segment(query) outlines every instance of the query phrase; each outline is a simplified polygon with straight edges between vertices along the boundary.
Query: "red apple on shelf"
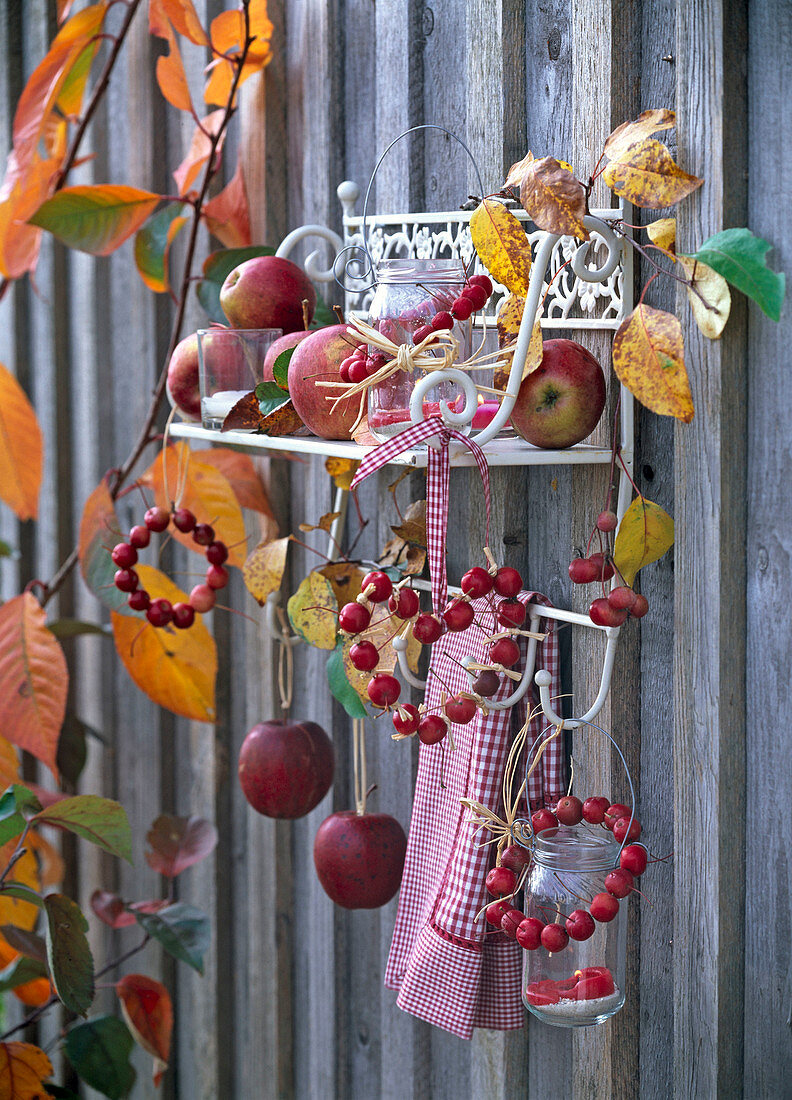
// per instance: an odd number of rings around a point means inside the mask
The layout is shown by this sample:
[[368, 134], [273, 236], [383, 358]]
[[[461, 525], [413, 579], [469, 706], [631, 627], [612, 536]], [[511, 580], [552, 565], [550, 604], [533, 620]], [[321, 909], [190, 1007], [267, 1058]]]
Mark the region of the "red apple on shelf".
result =
[[262, 381], [273, 381], [274, 377], [273, 372], [275, 362], [282, 353], [294, 347], [312, 333], [306, 330], [287, 333], [275, 340], [268, 350], [264, 359]]
[[361, 396], [343, 399], [333, 410], [333, 403], [342, 391], [317, 385], [318, 382], [342, 382], [339, 372], [340, 363], [362, 342], [353, 337], [344, 323], [319, 329], [300, 342], [290, 360], [288, 372], [289, 393], [297, 413], [309, 429], [320, 438], [336, 440], [347, 440], [351, 438], [351, 430], [359, 411]]
[[308, 300], [308, 322], [312, 317], [316, 302], [316, 296], [313, 286], [303, 270], [291, 261], [276, 256], [262, 256], [246, 260], [228, 274], [220, 291], [220, 305], [233, 328], [254, 329], [280, 328], [287, 333], [304, 330], [303, 300]]
[[605, 380], [601, 367], [588, 350], [570, 339], [545, 340], [541, 364], [522, 381], [511, 416], [511, 422], [516, 431], [532, 445], [547, 449], [563, 449], [580, 442], [590, 434], [598, 423], [604, 409], [606, 394]]
[[358, 814], [353, 811], [344, 811], [333, 814], [324, 821], [317, 832], [314, 844], [314, 861], [320, 883], [333, 902], [347, 909], [372, 909], [386, 904], [396, 893], [401, 882], [407, 839], [400, 823], [387, 814]]
[[334, 773], [334, 756], [332, 743], [323, 729], [314, 722], [290, 723], [268, 721], [255, 725], [245, 738], [240, 752], [238, 770], [240, 784], [247, 800], [256, 811], [271, 818], [292, 819], [304, 816], [318, 804], [330, 788]]
[[198, 336], [194, 333], [181, 341], [174, 350], [169, 361], [167, 375], [167, 392], [173, 404], [186, 419], [196, 421], [201, 420], [201, 405], [199, 379]]

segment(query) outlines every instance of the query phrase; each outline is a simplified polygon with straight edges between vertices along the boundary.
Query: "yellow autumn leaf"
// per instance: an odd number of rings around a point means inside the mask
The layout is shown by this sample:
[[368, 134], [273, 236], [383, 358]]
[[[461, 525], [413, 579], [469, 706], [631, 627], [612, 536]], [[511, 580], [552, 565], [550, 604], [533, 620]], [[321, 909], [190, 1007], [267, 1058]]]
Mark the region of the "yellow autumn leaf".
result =
[[243, 579], [248, 590], [261, 606], [265, 604], [267, 597], [280, 589], [285, 568], [287, 553], [290, 537], [260, 542], [249, 555], [242, 567]]
[[[499, 345], [503, 348], [510, 344], [509, 351], [513, 351], [513, 344], [519, 331], [524, 308], [525, 300], [514, 295], [510, 295], [503, 304], [497, 318]], [[540, 366], [543, 358], [543, 334], [540, 320], [538, 317], [534, 324], [521, 375], [521, 381]], [[510, 376], [510, 367], [496, 369], [493, 384], [496, 389], [505, 390]]]
[[655, 132], [673, 127], [676, 123], [675, 113], [667, 109], [651, 109], [641, 113], [636, 120], [623, 123], [612, 132], [606, 141], [603, 152], [604, 158], [608, 160], [616, 159], [631, 146], [651, 136]]
[[287, 605], [287, 611], [290, 622], [295, 631], [309, 644], [319, 649], [334, 650], [336, 646], [337, 624], [337, 606], [332, 586], [328, 580], [318, 571], [312, 571], [301, 583], [297, 591], [290, 598]]
[[38, 514], [38, 501], [43, 469], [43, 436], [34, 410], [25, 392], [10, 371], [0, 364], [0, 499], [10, 506], [20, 520], [35, 519]]
[[485, 199], [473, 213], [470, 220], [470, 230], [474, 246], [482, 262], [494, 278], [512, 292], [526, 297], [531, 267], [531, 255], [530, 244], [524, 229], [518, 219], [501, 203], [491, 199]]
[[339, 608], [350, 602], [354, 602], [362, 590], [362, 580], [368, 571], [361, 567], [347, 562], [334, 562], [327, 565], [318, 570], [330, 583]]
[[299, 525], [299, 529], [306, 533], [312, 532], [317, 530], [321, 530], [327, 533], [331, 531], [334, 521], [342, 514], [339, 512], [330, 512], [324, 514], [315, 525], [303, 523]]
[[583, 187], [570, 170], [553, 157], [545, 157], [531, 162], [523, 172], [520, 188], [520, 201], [538, 228], [558, 235], [570, 235], [582, 240], [589, 240], [589, 234], [582, 221], [586, 213], [586, 199]]
[[631, 503], [622, 519], [616, 534], [614, 546], [614, 563], [627, 585], [632, 585], [637, 573], [641, 568], [663, 556], [674, 543], [674, 521], [660, 506], [644, 498], [639, 497]]
[[327, 472], [333, 479], [336, 488], [348, 491], [360, 464], [359, 460], [337, 457], [328, 457], [325, 462], [325, 468]]
[[520, 295], [510, 294], [501, 305], [497, 318], [497, 325], [499, 346], [503, 347], [516, 339], [522, 319], [526, 299]]
[[29, 1043], [13, 1041], [0, 1043], [0, 1099], [5, 1100], [52, 1100], [52, 1094], [47, 1091], [43, 1083], [53, 1075], [53, 1069], [49, 1057], [41, 1048]]
[[730, 291], [726, 280], [711, 268], [690, 256], [680, 255], [678, 259], [693, 285], [686, 289], [695, 321], [702, 333], [710, 339], [719, 339], [730, 313], [731, 301]]
[[[5, 895], [0, 895], [0, 925], [9, 924], [27, 931], [33, 930], [38, 920], [39, 908], [35, 904]], [[35, 854], [28, 848], [14, 865], [10, 878], [14, 882], [22, 884], [37, 892], [41, 889], [38, 865]], [[6, 867], [15, 849], [17, 841], [13, 839], [0, 848], [0, 868]]]
[[692, 420], [694, 411], [691, 392], [684, 362], [684, 349], [681, 327], [677, 318], [666, 312], [641, 304], [623, 321], [614, 338], [612, 351], [614, 370], [621, 381], [645, 407], [658, 414], [673, 416], [686, 423]]
[[[200, 614], [196, 614], [194, 624], [185, 630], [172, 627], [156, 628], [145, 620], [112, 612], [111, 620], [116, 649], [130, 676], [137, 686], [157, 704], [179, 715], [198, 721], [213, 722], [215, 718], [215, 681], [217, 669], [217, 655], [214, 641]], [[173, 604], [188, 601], [188, 597], [162, 572], [148, 565], [139, 564], [136, 568], [142, 586], [152, 599], [165, 598]]]
[[703, 179], [685, 173], [673, 160], [666, 146], [655, 139], [646, 139], [624, 149], [619, 156], [608, 164], [603, 173], [603, 179], [608, 187], [634, 204], [640, 207], [655, 209], [674, 205], [702, 185]]
[[[390, 643], [395, 627], [385, 604], [377, 604], [372, 609], [372, 620], [368, 628], [357, 638], [345, 638], [342, 650], [342, 661], [348, 680], [364, 704], [371, 703], [366, 688], [372, 676], [376, 673], [393, 673], [396, 663], [396, 653]], [[349, 656], [351, 646], [360, 640], [370, 641], [379, 650], [379, 661], [375, 669], [370, 671], [359, 671], [352, 663]], [[420, 653], [420, 642], [416, 654], [415, 647], [408, 647], [408, 661], [413, 671], [417, 671], [417, 659]]]
[[647, 234], [651, 242], [663, 250], [674, 258], [673, 254], [675, 246], [676, 232], [676, 218], [662, 218], [650, 223], [646, 226]]

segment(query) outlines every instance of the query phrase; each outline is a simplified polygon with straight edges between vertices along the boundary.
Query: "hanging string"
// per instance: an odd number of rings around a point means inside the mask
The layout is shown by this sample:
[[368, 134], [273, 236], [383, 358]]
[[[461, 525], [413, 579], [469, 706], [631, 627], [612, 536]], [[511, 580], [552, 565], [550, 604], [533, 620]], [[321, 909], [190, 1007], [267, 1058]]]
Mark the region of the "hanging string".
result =
[[352, 723], [353, 743], [353, 762], [354, 794], [356, 813], [360, 816], [365, 815], [367, 789], [367, 775], [365, 745], [365, 728], [363, 719], [353, 719]]
[[179, 507], [186, 485], [191, 452], [189, 447], [184, 443], [177, 451], [177, 477], [176, 492], [174, 496], [170, 496], [168, 480], [168, 464], [167, 460], [170, 428], [177, 410], [174, 406], [167, 419], [163, 434], [162, 454], [163, 488], [166, 502], [175, 510]]
[[293, 654], [288, 624], [285, 613], [282, 608], [278, 605], [277, 614], [281, 630], [279, 641], [278, 666], [278, 686], [281, 712], [287, 713], [291, 706], [293, 698], [294, 669]]

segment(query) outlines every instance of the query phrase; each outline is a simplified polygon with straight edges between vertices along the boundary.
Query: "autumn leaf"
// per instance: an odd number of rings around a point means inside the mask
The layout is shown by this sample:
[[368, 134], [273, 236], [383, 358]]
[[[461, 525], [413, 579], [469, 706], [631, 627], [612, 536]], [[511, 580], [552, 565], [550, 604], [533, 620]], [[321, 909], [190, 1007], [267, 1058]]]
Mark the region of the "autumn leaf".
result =
[[334, 522], [341, 516], [341, 512], [331, 512], [325, 514], [321, 517], [316, 525], [308, 524], [303, 523], [299, 524], [299, 529], [303, 532], [307, 533], [319, 530], [329, 533], [332, 529]]
[[626, 148], [608, 164], [603, 173], [603, 178], [608, 187], [639, 207], [658, 209], [676, 204], [703, 184], [703, 179], [685, 173], [673, 160], [665, 145], [654, 139], [645, 139]]
[[[180, 195], [186, 195], [211, 155], [211, 138], [219, 133], [225, 117], [225, 111], [217, 110], [202, 119], [200, 125], [196, 125], [188, 153], [173, 174]], [[216, 158], [220, 156], [225, 138], [225, 130], [218, 143]]]
[[116, 801], [94, 795], [79, 795], [64, 799], [38, 812], [32, 820], [40, 824], [53, 825], [82, 837], [110, 854], [124, 859], [132, 864], [131, 830], [125, 809]]
[[[0, 925], [12, 925], [31, 932], [37, 924], [39, 909], [35, 903], [3, 892], [0, 896]], [[41, 883], [37, 861], [33, 851], [28, 849], [15, 863], [13, 869], [13, 881], [37, 893], [41, 887]], [[12, 840], [0, 848], [0, 867], [6, 867], [16, 847], [16, 841]]]
[[51, 1094], [47, 1092], [44, 1083], [53, 1073], [52, 1065], [47, 1055], [38, 1047], [30, 1043], [14, 1042], [2, 1042], [0, 1046], [0, 1099], [5, 1100], [51, 1100]]
[[589, 240], [589, 234], [582, 221], [586, 213], [585, 192], [582, 185], [569, 170], [552, 156], [530, 161], [523, 172], [520, 187], [520, 202], [538, 228], [558, 235], [570, 235], [582, 240]]
[[5, 196], [0, 203], [0, 273], [3, 277], [14, 279], [35, 268], [39, 253], [42, 231], [28, 223], [28, 219], [52, 193], [61, 168], [62, 160], [59, 156], [44, 158], [36, 156], [24, 174], [9, 182], [8, 173], [1, 194]]
[[614, 563], [627, 585], [632, 585], [638, 571], [646, 565], [659, 559], [674, 543], [674, 523], [672, 518], [656, 504], [639, 496], [631, 504], [625, 513], [617, 531], [614, 546]]
[[[273, 28], [267, 16], [266, 0], [252, 0], [249, 6], [249, 29], [252, 40], [239, 79], [238, 86], [269, 63], [271, 56], [270, 46]], [[211, 22], [210, 34], [213, 48], [216, 54], [225, 54], [229, 57], [241, 54], [245, 36], [244, 14], [239, 10], [223, 11]], [[236, 69], [229, 61], [219, 57], [209, 67], [210, 76], [204, 94], [205, 103], [223, 105], [228, 101]]]
[[65, 125], [66, 119], [77, 120], [81, 114], [85, 91], [93, 62], [100, 44], [100, 38], [96, 37], [84, 46], [71, 63], [57, 98], [56, 105], [58, 110], [65, 117], [61, 120]]
[[179, 34], [185, 37], [195, 45], [204, 46], [209, 45], [209, 40], [197, 14], [192, 0], [159, 0], [162, 10]]
[[501, 203], [491, 199], [484, 199], [470, 217], [470, 230], [474, 246], [479, 257], [494, 278], [513, 293], [523, 296], [527, 295], [531, 264], [531, 249], [524, 228], [516, 217]]
[[317, 571], [330, 582], [339, 609], [346, 603], [355, 601], [362, 590], [362, 579], [366, 574], [366, 570], [356, 565], [341, 561], [330, 563]]
[[127, 974], [116, 984], [115, 989], [120, 1000], [125, 1021], [137, 1043], [155, 1059], [154, 1082], [157, 1086], [169, 1061], [173, 1019], [172, 1001], [167, 990], [161, 983], [141, 974]]
[[156, 872], [172, 879], [187, 868], [204, 859], [214, 850], [218, 842], [218, 831], [211, 822], [196, 816], [185, 818], [163, 813], [153, 823], [146, 837], [152, 850], [146, 853], [146, 862]]
[[711, 339], [719, 339], [730, 313], [731, 297], [728, 285], [724, 278], [705, 264], [690, 256], [679, 255], [678, 259], [692, 283], [686, 290], [696, 324], [704, 335]]
[[202, 215], [210, 232], [227, 248], [248, 247], [251, 243], [250, 213], [247, 192], [240, 158], [234, 175], [227, 185], [212, 199], [203, 206]]
[[[498, 315], [497, 322], [500, 346], [512, 344], [517, 337], [522, 319], [525, 300], [512, 295], [504, 302]], [[537, 318], [533, 327], [520, 380], [524, 379], [541, 365], [543, 357], [543, 335], [540, 318]], [[507, 388], [510, 369], [502, 369], [495, 373], [501, 377], [494, 382], [496, 388]]]
[[360, 461], [354, 459], [335, 457], [328, 457], [325, 461], [325, 468], [327, 472], [333, 479], [336, 488], [346, 491], [350, 489], [352, 481], [360, 465]]
[[273, 437], [280, 437], [292, 435], [304, 427], [303, 423], [291, 400], [287, 400], [265, 416], [262, 416], [259, 426], [260, 431]]
[[255, 392], [246, 393], [234, 404], [225, 417], [221, 428], [222, 432], [237, 430], [259, 430], [263, 419]]
[[67, 246], [99, 256], [107, 256], [113, 252], [144, 223], [161, 199], [160, 195], [123, 185], [88, 185], [64, 188], [41, 205], [28, 222], [49, 232]]
[[499, 310], [497, 318], [498, 342], [501, 348], [515, 340], [521, 324], [526, 299], [519, 295], [511, 294], [504, 301]]
[[329, 581], [317, 571], [312, 571], [301, 583], [297, 590], [290, 598], [287, 605], [288, 618], [293, 628], [308, 644], [321, 649], [333, 650], [336, 646], [337, 624], [337, 607], [332, 587]]
[[173, 241], [188, 220], [182, 213], [184, 203], [170, 203], [154, 214], [136, 234], [134, 246], [134, 254], [136, 267], [145, 285], [156, 293], [168, 293], [170, 289], [169, 268], [169, 252]]
[[[169, 510], [181, 473], [183, 487], [178, 506], [190, 509], [200, 522], [209, 523], [214, 530], [216, 539], [225, 543], [229, 551], [228, 564], [239, 567], [243, 565], [246, 534], [241, 510], [229, 483], [216, 466], [201, 462], [201, 452], [192, 452], [188, 444], [182, 441], [161, 451], [139, 482], [153, 491], [156, 504]], [[181, 533], [173, 526], [168, 530], [184, 547], [203, 555], [205, 548], [195, 543], [191, 534]]]
[[97, 889], [92, 894], [90, 900], [91, 909], [99, 919], [113, 929], [118, 929], [135, 925], [136, 921], [134, 914], [128, 912], [125, 904], [119, 896], [109, 891]]
[[676, 234], [676, 218], [663, 218], [647, 224], [646, 229], [650, 241], [669, 255], [674, 258]]
[[20, 520], [35, 519], [38, 514], [38, 501], [42, 477], [43, 459], [43, 442], [42, 433], [34, 410], [24, 391], [14, 376], [0, 363], [0, 497], [15, 513]]
[[88, 924], [77, 903], [62, 894], [50, 893], [44, 899], [44, 907], [47, 918], [47, 958], [52, 982], [58, 996], [65, 1006], [76, 1014], [84, 1016], [92, 1003], [95, 991], [93, 961], [86, 935]]
[[392, 525], [391, 529], [395, 535], [408, 543], [414, 544], [425, 548], [427, 544], [426, 527], [426, 500], [420, 500], [411, 503], [405, 511], [402, 522], [397, 525]]
[[658, 414], [674, 416], [686, 423], [692, 420], [694, 413], [692, 398], [684, 362], [683, 338], [679, 321], [669, 313], [641, 304], [623, 321], [614, 338], [612, 352], [614, 369], [620, 380], [645, 407]]
[[504, 187], [507, 188], [515, 187], [519, 188], [523, 175], [534, 160], [533, 154], [529, 151], [523, 159], [513, 164], [510, 168], [505, 181]]
[[58, 737], [64, 717], [69, 678], [65, 657], [58, 641], [46, 627], [45, 613], [38, 601], [30, 592], [9, 599], [0, 609], [0, 727], [8, 739], [46, 764], [57, 778], [56, 754]]
[[127, 595], [114, 587], [113, 580], [117, 568], [111, 558], [111, 549], [123, 538], [107, 484], [104, 478], [86, 500], [81, 518], [78, 542], [78, 554], [82, 576], [90, 591], [110, 609], [142, 621], [142, 615], [134, 612], [128, 607]]
[[[366, 686], [375, 672], [393, 673], [396, 662], [396, 654], [390, 642], [395, 630], [394, 624], [386, 605], [375, 605], [372, 610], [372, 618], [369, 627], [357, 638], [344, 637], [340, 648], [342, 665], [347, 680], [363, 704], [370, 702]], [[357, 670], [350, 658], [350, 651], [353, 644], [361, 640], [370, 641], [379, 650], [379, 660], [375, 669], [368, 671]]]
[[157, 82], [164, 98], [177, 109], [192, 114], [193, 110], [189, 87], [178, 44], [162, 0], [149, 0], [149, 27], [150, 33], [166, 41], [169, 48], [169, 54], [157, 58], [156, 71]]
[[[130, 676], [137, 686], [157, 704], [175, 713], [197, 721], [213, 722], [215, 718], [215, 681], [217, 669], [216, 645], [199, 614], [190, 629], [155, 628], [151, 624], [113, 613], [111, 618], [116, 648]], [[173, 604], [188, 601], [188, 596], [158, 570], [143, 564], [136, 566], [141, 585], [153, 599], [166, 598]]]
[[241, 508], [256, 511], [274, 520], [275, 516], [264, 485], [250, 456], [224, 447], [201, 450], [198, 454], [200, 462], [216, 467], [230, 484]]
[[766, 315], [775, 321], [779, 321], [785, 293], [785, 275], [774, 272], [767, 267], [766, 254], [772, 247], [767, 241], [756, 236], [748, 228], [731, 228], [716, 234], [705, 241], [691, 258], [706, 264], [742, 293], [756, 302]]
[[248, 590], [261, 606], [265, 604], [268, 596], [280, 589], [285, 568], [287, 553], [290, 537], [264, 541], [255, 547], [242, 566], [243, 579]]
[[121, 1100], [129, 1094], [136, 1080], [136, 1072], [129, 1060], [134, 1044], [134, 1039], [124, 1022], [114, 1016], [107, 1015], [93, 1018], [85, 1022], [72, 1025], [66, 1033], [64, 1044], [68, 1059], [80, 1078], [88, 1085], [100, 1092], [111, 1100]]
[[621, 124], [610, 135], [606, 141], [603, 152], [604, 159], [609, 160], [617, 159], [632, 146], [650, 137], [655, 132], [671, 128], [676, 125], [675, 112], [667, 109], [651, 109], [641, 113], [637, 119]]

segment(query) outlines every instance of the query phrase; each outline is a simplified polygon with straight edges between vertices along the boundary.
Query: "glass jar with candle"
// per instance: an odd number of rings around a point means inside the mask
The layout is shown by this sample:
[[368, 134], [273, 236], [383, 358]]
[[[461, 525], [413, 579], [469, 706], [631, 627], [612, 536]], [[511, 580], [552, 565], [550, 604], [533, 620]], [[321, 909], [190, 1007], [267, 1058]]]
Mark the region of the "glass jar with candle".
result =
[[[374, 328], [396, 344], [413, 346], [414, 333], [429, 323], [437, 313], [448, 310], [465, 287], [465, 269], [461, 259], [388, 259], [377, 264], [377, 288], [370, 307], [369, 320]], [[397, 371], [382, 382], [368, 389], [368, 419], [370, 431], [382, 440], [408, 428], [411, 422], [410, 399], [420, 372]], [[440, 382], [423, 402], [424, 418], [439, 415], [441, 400], [464, 407], [464, 395], [452, 382]], [[471, 353], [471, 323], [457, 321], [451, 331], [459, 342], [458, 363], [468, 359]], [[370, 354], [376, 355], [380, 349], [370, 347]]]
[[[546, 1023], [557, 1026], [578, 1027], [601, 1023], [621, 1009], [625, 996], [627, 898], [622, 898], [613, 919], [606, 922], [594, 921], [594, 933], [581, 941], [570, 937], [566, 947], [551, 953], [543, 946], [523, 952], [523, 1000], [529, 1010]], [[564, 929], [566, 919], [576, 910], [589, 910], [594, 895], [607, 892], [604, 883], [606, 875], [617, 866], [621, 846], [608, 831], [599, 827], [581, 824], [572, 827], [563, 825], [540, 832], [535, 839], [533, 867], [525, 889], [525, 911], [527, 917], [537, 918], [545, 924], [559, 923]]]

